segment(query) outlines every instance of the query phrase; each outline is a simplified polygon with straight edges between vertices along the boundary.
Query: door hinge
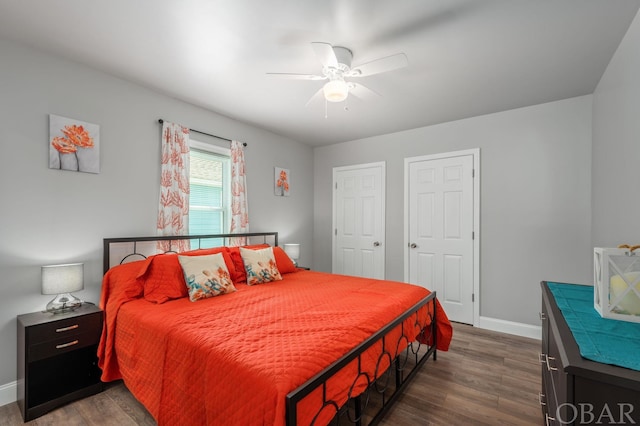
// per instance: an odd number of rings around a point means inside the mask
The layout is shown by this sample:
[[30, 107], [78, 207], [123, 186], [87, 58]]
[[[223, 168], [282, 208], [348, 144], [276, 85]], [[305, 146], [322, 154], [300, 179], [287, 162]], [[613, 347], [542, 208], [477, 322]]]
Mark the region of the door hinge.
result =
[[472, 240], [475, 240], [475, 233], [476, 232], [472, 231]]
[[475, 169], [472, 169], [472, 178], [476, 177], [475, 176]]
[[338, 184], [336, 181], [335, 186], [336, 191], [338, 188]]
[[334, 229], [334, 235], [337, 236], [337, 229], [338, 228]]
[[475, 302], [475, 295], [476, 294], [472, 293], [472, 302]]

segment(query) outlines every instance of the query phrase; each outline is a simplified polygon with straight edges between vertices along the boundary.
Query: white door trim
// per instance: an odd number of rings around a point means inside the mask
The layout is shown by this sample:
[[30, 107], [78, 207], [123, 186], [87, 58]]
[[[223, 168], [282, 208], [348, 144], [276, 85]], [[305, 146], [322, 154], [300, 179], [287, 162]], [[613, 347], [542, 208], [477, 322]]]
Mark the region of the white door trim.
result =
[[382, 225], [382, 245], [384, 262], [382, 262], [382, 272], [383, 276], [386, 276], [385, 266], [386, 260], [386, 219], [385, 215], [386, 209], [386, 164], [385, 160], [380, 162], [377, 162], [353, 165], [336, 167], [333, 168], [332, 177], [332, 226], [331, 230], [332, 236], [332, 272], [335, 273], [336, 269], [336, 231], [337, 225], [336, 221], [337, 212], [336, 210], [337, 206], [336, 193], [337, 173], [345, 171], [363, 169], [374, 167], [381, 167], [381, 194], [383, 202], [382, 203], [381, 219]]
[[473, 245], [473, 288], [474, 300], [473, 307], [474, 311], [473, 316], [473, 325], [478, 327], [480, 320], [480, 305], [481, 301], [480, 292], [480, 261], [479, 263], [480, 249], [480, 148], [473, 149], [441, 153], [415, 157], [405, 158], [404, 165], [404, 279], [407, 283], [409, 279], [409, 163], [470, 155], [473, 155], [473, 168], [474, 172], [473, 189], [473, 230], [474, 234]]

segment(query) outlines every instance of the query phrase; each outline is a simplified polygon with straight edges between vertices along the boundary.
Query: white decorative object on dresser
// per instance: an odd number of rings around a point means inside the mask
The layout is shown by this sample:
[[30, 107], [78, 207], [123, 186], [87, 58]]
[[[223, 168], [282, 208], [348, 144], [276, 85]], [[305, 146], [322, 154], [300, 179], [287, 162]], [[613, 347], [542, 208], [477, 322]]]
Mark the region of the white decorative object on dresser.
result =
[[640, 322], [640, 255], [635, 252], [636, 246], [632, 247], [627, 246], [619, 248], [594, 248], [594, 307], [602, 317], [633, 322]]

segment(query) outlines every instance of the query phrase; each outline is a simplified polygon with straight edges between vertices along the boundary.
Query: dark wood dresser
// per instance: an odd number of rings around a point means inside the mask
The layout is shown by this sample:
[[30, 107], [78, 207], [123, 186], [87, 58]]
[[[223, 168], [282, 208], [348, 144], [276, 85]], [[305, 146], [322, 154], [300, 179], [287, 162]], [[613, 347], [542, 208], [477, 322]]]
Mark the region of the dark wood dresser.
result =
[[540, 398], [545, 424], [550, 425], [617, 424], [640, 424], [640, 371], [599, 363], [582, 358], [577, 344], [562, 314], [546, 281], [542, 281], [542, 310], [540, 315], [542, 322], [542, 347], [540, 358], [542, 373], [542, 387]]
[[41, 312], [19, 315], [17, 319], [18, 355], [18, 405], [25, 421], [31, 420], [53, 409], [73, 400], [97, 393], [102, 390], [101, 371], [97, 365], [97, 349], [102, 329], [103, 313], [96, 305], [86, 303], [74, 311], [57, 315]]

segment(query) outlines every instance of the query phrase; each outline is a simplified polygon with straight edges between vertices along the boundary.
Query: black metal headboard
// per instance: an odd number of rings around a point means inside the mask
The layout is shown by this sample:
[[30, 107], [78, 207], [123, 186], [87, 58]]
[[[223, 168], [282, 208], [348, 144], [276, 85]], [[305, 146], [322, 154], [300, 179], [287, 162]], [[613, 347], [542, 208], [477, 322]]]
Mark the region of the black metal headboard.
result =
[[106, 273], [110, 267], [123, 263], [127, 261], [144, 259], [149, 256], [155, 254], [162, 253], [158, 248], [157, 243], [161, 241], [167, 241], [169, 245], [169, 249], [165, 252], [172, 252], [171, 246], [172, 242], [187, 240], [191, 242], [191, 249], [221, 247], [219, 246], [232, 245], [230, 241], [241, 238], [245, 238], [245, 244], [267, 243], [273, 246], [278, 246], [278, 232], [257, 232], [255, 233], [229, 234], [199, 235], [173, 236], [132, 237], [112, 238], [107, 238], [103, 239], [103, 273]]

